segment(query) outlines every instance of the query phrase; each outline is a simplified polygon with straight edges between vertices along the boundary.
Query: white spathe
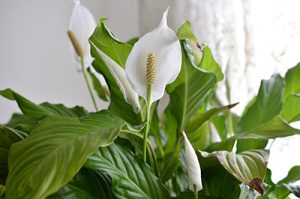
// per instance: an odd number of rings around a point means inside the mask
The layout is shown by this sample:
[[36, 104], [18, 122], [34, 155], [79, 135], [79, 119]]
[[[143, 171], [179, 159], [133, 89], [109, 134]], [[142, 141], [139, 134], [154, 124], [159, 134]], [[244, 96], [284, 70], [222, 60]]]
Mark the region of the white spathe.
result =
[[194, 185], [196, 185], [197, 189], [197, 191], [202, 190], [203, 186], [202, 188], [201, 171], [201, 170], [199, 162], [197, 156], [193, 147], [189, 141], [184, 131], [183, 133], [185, 149], [185, 156], [187, 168], [189, 183], [189, 189], [193, 191], [194, 191]]
[[[96, 27], [96, 23], [93, 15], [92, 14], [85, 6], [81, 5], [79, 1], [74, 1], [74, 6], [71, 17], [69, 27], [69, 31], [71, 31], [75, 36], [79, 43], [79, 44], [83, 51], [83, 58], [86, 66], [92, 65], [91, 64], [93, 60], [92, 56], [90, 54], [90, 46], [88, 40], [89, 38], [92, 34]], [[71, 50], [76, 62], [80, 63], [80, 58], [76, 53], [72, 45], [71, 46]]]
[[166, 10], [163, 15], [161, 22], [158, 27], [141, 37], [138, 41], [134, 46], [127, 59], [125, 67], [126, 75], [133, 89], [142, 97], [147, 101], [147, 81], [145, 77], [146, 75], [146, 66], [147, 58], [150, 53], [154, 54], [156, 58], [155, 60], [156, 64], [156, 75], [154, 83], [152, 85], [152, 96], [150, 104], [155, 101], [159, 100], [163, 96], [165, 89], [166, 85], [172, 83], [176, 78], [180, 72], [182, 59], [180, 43], [174, 31], [167, 26], [167, 16], [168, 10]]
[[140, 110], [140, 106], [139, 102], [138, 95], [132, 88], [128, 81], [126, 76], [125, 71], [121, 66], [108, 56], [98, 48], [97, 49], [96, 45], [91, 42], [91, 45], [95, 48], [97, 53], [101, 58], [107, 66], [107, 67], [117, 83], [124, 97], [126, 102], [132, 105], [134, 112], [138, 112]]

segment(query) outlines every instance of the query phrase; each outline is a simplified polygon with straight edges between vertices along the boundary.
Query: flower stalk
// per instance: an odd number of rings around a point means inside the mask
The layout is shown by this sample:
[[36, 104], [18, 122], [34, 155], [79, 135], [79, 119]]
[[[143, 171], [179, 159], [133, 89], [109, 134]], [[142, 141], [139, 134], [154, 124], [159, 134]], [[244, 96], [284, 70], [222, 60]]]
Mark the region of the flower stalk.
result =
[[147, 82], [147, 98], [146, 102], [147, 106], [146, 113], [146, 124], [144, 133], [143, 144], [143, 159], [145, 163], [146, 161], [146, 150], [148, 134], [151, 124], [151, 119], [150, 121], [151, 115], [151, 108], [152, 90], [152, 86], [154, 83], [156, 76], [156, 58], [154, 53], [150, 53], [147, 58], [146, 69], [146, 73], [145, 77]]
[[85, 64], [83, 57], [81, 57], [81, 63], [82, 71], [86, 84], [88, 88], [88, 90], [90, 94], [95, 110], [97, 111], [99, 110], [97, 106], [95, 98], [93, 94], [92, 87], [91, 89], [90, 80], [89, 82], [87, 74]]

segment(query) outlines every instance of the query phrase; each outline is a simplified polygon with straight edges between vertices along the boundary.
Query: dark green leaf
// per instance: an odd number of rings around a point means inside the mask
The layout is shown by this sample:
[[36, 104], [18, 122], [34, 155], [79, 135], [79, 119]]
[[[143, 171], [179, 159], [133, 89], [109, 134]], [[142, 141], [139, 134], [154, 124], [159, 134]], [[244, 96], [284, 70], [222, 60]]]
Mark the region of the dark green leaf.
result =
[[160, 181], [154, 174], [150, 167], [141, 160], [136, 157], [132, 152], [125, 148], [117, 145], [113, 144], [108, 147], [101, 148], [89, 158], [86, 164], [86, 167], [92, 169], [107, 172], [111, 176], [112, 180], [112, 190], [115, 197], [123, 199], [127, 198], [130, 199], [146, 199], [170, 198], [169, 194], [165, 189], [163, 184]]
[[46, 198], [49, 199], [80, 199], [84, 198], [89, 199], [112, 199], [114, 198], [111, 191], [111, 181], [110, 177], [106, 174], [98, 171], [94, 171], [84, 168], [82, 168], [70, 182], [63, 187], [56, 193]]
[[72, 179], [86, 161], [87, 157], [97, 150], [98, 147], [109, 145], [118, 136], [120, 129], [124, 124], [124, 121], [112, 115], [106, 111], [102, 111], [97, 113], [88, 115], [81, 118], [74, 118], [58, 116], [50, 116], [43, 120], [25, 140], [12, 145], [9, 158], [9, 174], [6, 183], [6, 198], [40, 199], [44, 198], [60, 189], [65, 184]]
[[20, 131], [1, 125], [0, 126], [0, 184], [3, 183], [7, 176], [8, 172], [8, 153], [10, 148], [12, 144], [20, 141], [24, 139], [27, 135], [24, 133]]

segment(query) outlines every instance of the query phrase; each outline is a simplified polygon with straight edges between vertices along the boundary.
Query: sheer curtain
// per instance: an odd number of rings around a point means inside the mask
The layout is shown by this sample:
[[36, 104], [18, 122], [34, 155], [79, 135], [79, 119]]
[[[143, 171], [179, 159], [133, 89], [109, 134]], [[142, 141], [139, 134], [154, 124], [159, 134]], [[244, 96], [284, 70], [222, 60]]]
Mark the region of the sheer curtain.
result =
[[[257, 93], [261, 79], [268, 79], [274, 73], [284, 74], [288, 68], [295, 66], [300, 60], [300, 0], [266, 0], [262, 1], [256, 0], [155, 0], [149, 1], [145, 0], [140, 3], [140, 24], [141, 32], [144, 33], [148, 31], [156, 25], [160, 19], [161, 14], [169, 5], [169, 25], [176, 30], [187, 19], [191, 20], [191, 25], [198, 39], [202, 43], [208, 43], [226, 75], [226, 80], [222, 82], [218, 94], [223, 103], [240, 102], [239, 106], [235, 107], [233, 111], [240, 114], [249, 100]], [[270, 166], [274, 170], [273, 175], [275, 180], [285, 176], [290, 166], [300, 164], [300, 160], [291, 157], [290, 151], [300, 150], [291, 140], [300, 140], [298, 136], [285, 139], [279, 139], [275, 141], [270, 160]], [[230, 94], [230, 102], [226, 98], [226, 92], [225, 81], [228, 81], [231, 89]]]

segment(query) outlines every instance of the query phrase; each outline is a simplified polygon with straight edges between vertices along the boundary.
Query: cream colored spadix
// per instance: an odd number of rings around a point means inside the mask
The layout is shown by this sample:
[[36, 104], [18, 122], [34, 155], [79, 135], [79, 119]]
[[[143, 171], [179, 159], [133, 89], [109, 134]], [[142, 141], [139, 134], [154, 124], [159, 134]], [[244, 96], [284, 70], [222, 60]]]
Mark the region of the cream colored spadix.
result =
[[131, 104], [133, 108], [134, 111], [137, 112], [140, 110], [140, 106], [138, 98], [138, 94], [134, 91], [128, 81], [123, 68], [117, 63], [103, 52], [98, 48], [91, 42], [91, 45], [95, 48], [97, 53], [101, 58], [107, 66], [107, 67], [111, 73], [118, 85], [127, 103]]
[[150, 104], [155, 101], [163, 97], [166, 85], [174, 81], [178, 75], [180, 71], [182, 58], [181, 51], [180, 43], [174, 31], [167, 26], [167, 16], [168, 10], [164, 12], [161, 22], [158, 27], [141, 37], [138, 41], [134, 46], [127, 59], [126, 65], [125, 67], [126, 75], [133, 89], [142, 97], [147, 101], [147, 90], [148, 82], [146, 77], [147, 69], [147, 60], [149, 55], [152, 54], [155, 56], [155, 78], [151, 86], [152, 92]]
[[197, 188], [197, 191], [202, 190], [201, 170], [197, 156], [193, 147], [189, 141], [184, 131], [183, 133], [185, 149], [185, 156], [187, 168], [189, 183], [189, 189], [193, 191], [194, 191], [194, 184]]
[[[90, 54], [90, 46], [88, 40], [91, 35], [96, 27], [96, 23], [94, 18], [90, 11], [78, 1], [74, 1], [75, 4], [72, 13], [69, 26], [69, 37], [71, 32], [77, 41], [79, 46], [78, 46], [81, 50], [82, 51], [82, 55], [81, 55], [84, 60], [86, 66], [90, 66], [93, 59]], [[76, 62], [80, 63], [81, 61], [80, 55], [76, 51], [72, 46], [71, 49], [73, 55]]]

